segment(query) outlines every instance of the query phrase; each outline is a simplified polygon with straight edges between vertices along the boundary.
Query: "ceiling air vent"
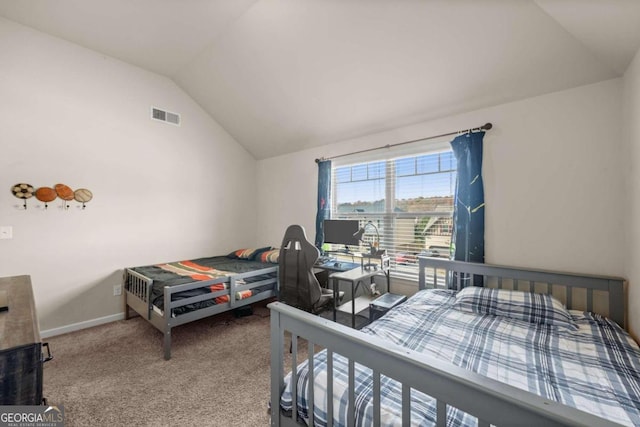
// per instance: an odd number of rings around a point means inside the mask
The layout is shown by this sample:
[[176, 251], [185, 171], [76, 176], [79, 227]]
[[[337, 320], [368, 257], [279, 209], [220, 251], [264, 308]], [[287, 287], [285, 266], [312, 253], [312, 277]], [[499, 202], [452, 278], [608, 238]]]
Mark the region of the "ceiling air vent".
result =
[[161, 121], [180, 126], [180, 116], [179, 114], [166, 111], [153, 107], [151, 107], [151, 117], [152, 119]]

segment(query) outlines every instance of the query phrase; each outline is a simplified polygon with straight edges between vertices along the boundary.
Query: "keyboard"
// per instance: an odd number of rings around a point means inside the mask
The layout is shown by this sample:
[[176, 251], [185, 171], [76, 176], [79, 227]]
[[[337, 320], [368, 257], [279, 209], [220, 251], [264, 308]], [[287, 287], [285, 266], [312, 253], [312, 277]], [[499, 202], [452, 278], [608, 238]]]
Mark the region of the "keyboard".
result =
[[322, 265], [327, 263], [328, 262], [336, 261], [336, 258], [327, 256], [320, 256], [317, 261], [316, 264], [318, 265]]
[[361, 267], [361, 265], [360, 263], [350, 262], [339, 262], [339, 265], [335, 266], [335, 267], [340, 269], [344, 271], [350, 270], [352, 269]]
[[323, 264], [316, 264], [320, 267], [335, 271], [345, 271], [360, 267], [362, 265], [359, 263], [347, 262], [343, 261], [339, 261], [334, 259]]

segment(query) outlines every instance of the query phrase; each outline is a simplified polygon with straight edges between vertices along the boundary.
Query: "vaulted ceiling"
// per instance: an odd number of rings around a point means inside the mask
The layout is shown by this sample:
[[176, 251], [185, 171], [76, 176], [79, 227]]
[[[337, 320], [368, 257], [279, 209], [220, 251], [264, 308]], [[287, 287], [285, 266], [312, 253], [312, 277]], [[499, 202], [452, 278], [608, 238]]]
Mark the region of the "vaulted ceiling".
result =
[[414, 123], [621, 76], [640, 47], [640, 0], [191, 0], [0, 0], [0, 16], [171, 78], [199, 104], [257, 159], [265, 158]]

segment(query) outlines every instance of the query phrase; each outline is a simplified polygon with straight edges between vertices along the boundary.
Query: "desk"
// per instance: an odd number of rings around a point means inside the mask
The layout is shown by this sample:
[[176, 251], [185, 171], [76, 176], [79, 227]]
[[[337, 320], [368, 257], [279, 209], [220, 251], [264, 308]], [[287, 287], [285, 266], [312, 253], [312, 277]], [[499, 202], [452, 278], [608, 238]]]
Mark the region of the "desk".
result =
[[[355, 293], [360, 282], [368, 278], [370, 279], [376, 276], [383, 274], [387, 279], [387, 288], [389, 288], [389, 273], [382, 270], [366, 270], [359, 266], [347, 271], [333, 273], [329, 277], [333, 290], [334, 297], [333, 316], [335, 322], [337, 318], [338, 287], [339, 281], [346, 281], [351, 283], [351, 304], [352, 328], [355, 328], [356, 302]], [[368, 306], [372, 299], [366, 297], [365, 308]]]
[[357, 267], [361, 267], [359, 263], [350, 262], [342, 261], [332, 260], [324, 263], [314, 264], [313, 272], [321, 286], [321, 287], [329, 289], [330, 283], [329, 275], [336, 272], [342, 272], [353, 269]]

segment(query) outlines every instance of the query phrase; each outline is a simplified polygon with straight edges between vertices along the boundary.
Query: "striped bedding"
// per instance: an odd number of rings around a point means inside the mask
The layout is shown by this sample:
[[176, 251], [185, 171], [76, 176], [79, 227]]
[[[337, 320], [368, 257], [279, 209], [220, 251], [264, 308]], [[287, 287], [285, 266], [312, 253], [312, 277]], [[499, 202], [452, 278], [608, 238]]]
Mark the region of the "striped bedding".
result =
[[[189, 260], [177, 262], [160, 264], [156, 266], [164, 271], [168, 271], [183, 277], [188, 277], [196, 281], [206, 281], [219, 278], [231, 277], [234, 273], [229, 271], [225, 271], [214, 268], [201, 265]], [[228, 283], [218, 283], [208, 286], [208, 290], [211, 292], [227, 289]], [[252, 290], [237, 291], [234, 299], [239, 300], [252, 296]], [[223, 295], [213, 299], [217, 303], [229, 302], [229, 295]]]
[[[630, 336], [615, 323], [598, 315], [570, 311], [578, 330], [535, 324], [498, 316], [475, 314], [452, 309], [456, 294], [447, 290], [423, 290], [361, 331], [446, 361], [499, 381], [625, 425], [640, 425], [640, 350]], [[371, 370], [356, 363], [356, 426], [368, 426], [373, 424], [373, 406]], [[401, 426], [401, 384], [383, 375], [381, 379], [381, 426]], [[345, 358], [334, 353], [334, 426], [346, 425], [348, 366]], [[326, 390], [326, 353], [322, 351], [315, 356], [315, 424], [321, 426], [327, 425], [325, 394]], [[435, 426], [435, 401], [424, 394], [415, 391], [411, 393], [412, 426]], [[298, 405], [299, 419], [308, 420], [306, 397], [308, 368], [306, 360], [298, 366]], [[454, 408], [447, 407], [447, 426], [476, 426], [476, 419]], [[286, 387], [281, 399], [281, 410], [292, 412], [290, 374], [285, 380]]]
[[[155, 309], [161, 314], [164, 307], [164, 294], [163, 287], [172, 286], [199, 281], [205, 281], [221, 277], [225, 278], [237, 274], [273, 267], [274, 264], [248, 260], [232, 259], [226, 256], [219, 256], [180, 261], [132, 268], [136, 271], [153, 280], [151, 299]], [[194, 310], [217, 304], [229, 302], [229, 295], [222, 295], [214, 299], [210, 299], [176, 308], [171, 312], [175, 316]], [[171, 295], [173, 301], [207, 293], [220, 291], [228, 288], [228, 283], [221, 283], [206, 287], [192, 289]], [[235, 300], [244, 299], [268, 289], [272, 289], [274, 285], [264, 285], [266, 286], [236, 291]], [[250, 276], [241, 281], [236, 281], [237, 285], [263, 280], [274, 276], [275, 274]]]

